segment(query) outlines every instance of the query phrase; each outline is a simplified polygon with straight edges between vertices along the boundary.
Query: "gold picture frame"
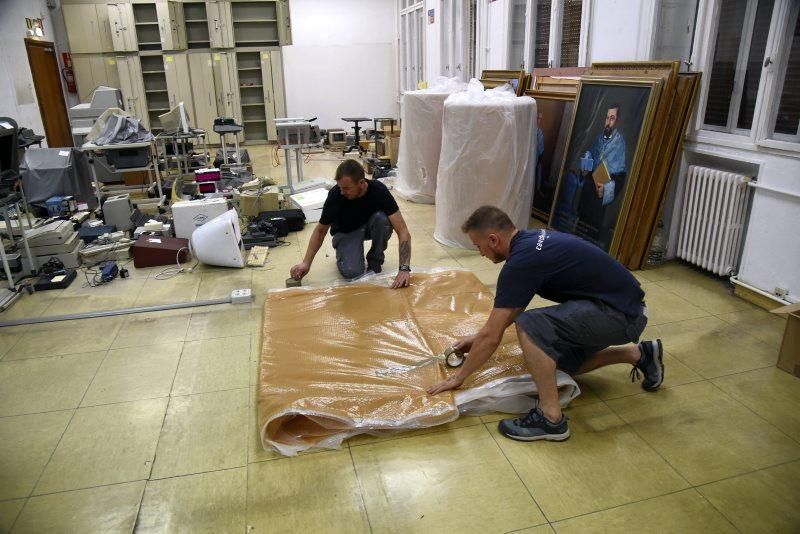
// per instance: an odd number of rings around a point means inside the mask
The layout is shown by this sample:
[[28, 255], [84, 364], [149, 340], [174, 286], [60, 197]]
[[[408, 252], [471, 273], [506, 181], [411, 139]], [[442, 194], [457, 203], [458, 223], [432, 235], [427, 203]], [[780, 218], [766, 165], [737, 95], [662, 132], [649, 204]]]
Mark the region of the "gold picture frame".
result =
[[480, 81], [486, 89], [495, 88], [507, 83], [516, 91], [517, 96], [522, 96], [527, 87], [530, 82], [530, 76], [526, 74], [524, 70], [484, 70], [481, 75]]
[[[615, 258], [620, 247], [623, 226], [630, 210], [630, 205], [642, 168], [646, 147], [650, 140], [656, 111], [663, 86], [663, 79], [659, 77], [633, 77], [583, 76], [578, 87], [575, 109], [559, 174], [549, 225], [555, 229], [577, 234], [597, 244]], [[592, 152], [603, 134], [594, 137], [589, 130], [598, 126], [598, 117], [605, 119], [606, 109], [610, 113], [617, 101], [627, 103], [616, 111], [621, 121], [628, 117], [627, 135], [636, 132], [635, 150], [629, 158], [623, 141], [622, 174], [611, 171], [612, 176], [617, 176], [622, 192], [609, 187], [608, 191], [613, 193], [610, 203], [606, 204], [606, 184], [597, 192], [599, 207], [592, 203], [594, 189], [592, 177], [595, 171], [583, 172], [575, 164], [584, 165], [579, 161], [587, 146], [593, 147], [586, 152]], [[639, 101], [644, 107], [631, 112], [629, 102]], [[622, 138], [621, 125], [609, 135], [618, 133]], [[606, 163], [606, 156], [602, 155], [597, 163]], [[591, 208], [592, 218], [585, 213]], [[586, 143], [595, 137], [595, 144]]]
[[524, 92], [524, 96], [530, 96], [536, 100], [537, 108], [537, 125], [535, 145], [532, 149], [537, 151], [534, 185], [534, 194], [531, 215], [535, 218], [547, 224], [549, 220], [553, 204], [567, 138], [572, 121], [576, 99], [576, 93], [541, 91], [528, 89]]

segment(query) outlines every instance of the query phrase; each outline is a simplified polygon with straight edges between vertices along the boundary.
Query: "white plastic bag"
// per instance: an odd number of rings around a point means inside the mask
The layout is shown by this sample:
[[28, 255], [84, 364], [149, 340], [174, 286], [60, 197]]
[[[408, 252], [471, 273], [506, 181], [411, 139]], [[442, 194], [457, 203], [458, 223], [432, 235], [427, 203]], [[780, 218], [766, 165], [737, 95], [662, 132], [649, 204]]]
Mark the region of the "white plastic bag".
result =
[[444, 104], [442, 145], [437, 178], [435, 239], [444, 245], [463, 248], [474, 248], [469, 239], [461, 230], [461, 226], [473, 211], [483, 205], [493, 205], [505, 211], [518, 228], [527, 228], [531, 210], [536, 159], [535, 146], [536, 102], [531, 97], [517, 97], [508, 84], [485, 92], [479, 82], [471, 80], [467, 91], [451, 94]]
[[413, 202], [429, 204], [434, 203], [442, 133], [442, 118], [444, 101], [450, 94], [466, 90], [467, 84], [456, 78], [439, 77], [427, 89], [405, 92], [401, 98], [401, 111], [402, 127], [398, 161], [398, 178], [394, 188], [401, 197]]

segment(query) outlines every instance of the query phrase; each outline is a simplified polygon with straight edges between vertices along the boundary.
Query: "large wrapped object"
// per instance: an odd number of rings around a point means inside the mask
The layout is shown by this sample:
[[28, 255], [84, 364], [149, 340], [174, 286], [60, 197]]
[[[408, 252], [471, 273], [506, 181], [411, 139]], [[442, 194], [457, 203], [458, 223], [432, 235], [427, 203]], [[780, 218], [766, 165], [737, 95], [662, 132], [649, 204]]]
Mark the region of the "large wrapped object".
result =
[[[410, 288], [390, 290], [391, 273], [334, 287], [273, 290], [267, 296], [264, 309], [257, 403], [262, 444], [288, 456], [310, 448], [337, 448], [345, 438], [364, 433], [376, 435], [443, 424], [455, 420], [461, 413], [478, 414], [496, 411], [523, 413], [533, 407], [536, 388], [529, 376], [513, 329], [509, 329], [494, 356], [458, 390], [429, 397], [425, 389], [455, 372], [437, 360], [415, 368], [445, 350], [457, 337], [473, 334], [484, 324], [493, 306], [493, 297], [472, 273], [461, 271], [414, 273]], [[557, 379], [563, 406], [580, 393], [576, 383], [567, 375], [559, 372]]]
[[485, 92], [479, 82], [472, 80], [467, 91], [450, 95], [444, 105], [442, 146], [437, 179], [435, 240], [450, 247], [474, 248], [468, 237], [461, 232], [461, 225], [475, 209], [483, 205], [492, 205], [504, 210], [518, 228], [527, 228], [530, 214], [534, 184], [536, 104], [531, 97], [517, 97], [508, 84]]
[[433, 204], [435, 199], [437, 176], [442, 140], [442, 119], [444, 102], [449, 94], [466, 90], [467, 84], [456, 78], [439, 77], [428, 89], [404, 92], [401, 99], [401, 119], [402, 125], [395, 190], [399, 195], [407, 200], [418, 203]]
[[92, 187], [91, 172], [86, 154], [78, 149], [72, 148], [28, 148], [25, 153], [24, 160], [21, 166], [21, 172], [23, 188], [28, 202], [35, 204], [42, 203], [54, 196], [72, 196], [80, 202], [86, 202], [90, 208], [95, 208], [98, 204]]
[[144, 127], [139, 119], [118, 108], [109, 108], [100, 115], [85, 139], [85, 144], [105, 145], [112, 144], [147, 142], [155, 137]]

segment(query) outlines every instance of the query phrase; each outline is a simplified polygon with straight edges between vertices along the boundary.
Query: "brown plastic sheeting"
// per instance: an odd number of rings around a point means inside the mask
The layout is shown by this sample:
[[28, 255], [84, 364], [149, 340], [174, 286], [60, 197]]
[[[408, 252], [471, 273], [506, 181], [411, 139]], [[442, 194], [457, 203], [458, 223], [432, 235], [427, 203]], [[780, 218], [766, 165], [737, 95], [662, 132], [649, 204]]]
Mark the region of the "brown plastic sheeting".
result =
[[[493, 297], [473, 273], [462, 271], [413, 273], [412, 286], [399, 290], [390, 290], [388, 280], [348, 284], [324, 288], [301, 288], [272, 291], [267, 296], [263, 311], [263, 325], [259, 371], [258, 412], [263, 446], [290, 455], [311, 448], [336, 448], [344, 439], [360, 433], [376, 434], [439, 425], [455, 420], [460, 414], [453, 391], [430, 397], [424, 389], [456, 372], [438, 361], [418, 368], [412, 367], [444, 351], [457, 337], [473, 334], [484, 324], [492, 308]], [[458, 394], [497, 384], [507, 378], [531, 384], [513, 327], [505, 333], [502, 344], [488, 363], [465, 382]]]

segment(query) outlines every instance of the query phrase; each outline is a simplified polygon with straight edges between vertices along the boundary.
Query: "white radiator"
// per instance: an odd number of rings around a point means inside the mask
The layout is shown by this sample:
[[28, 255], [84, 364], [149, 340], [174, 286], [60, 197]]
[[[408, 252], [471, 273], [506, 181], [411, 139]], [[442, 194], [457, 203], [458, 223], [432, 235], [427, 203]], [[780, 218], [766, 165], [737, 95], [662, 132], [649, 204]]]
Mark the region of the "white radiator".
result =
[[750, 177], [710, 168], [691, 165], [688, 169], [688, 174], [684, 195], [678, 244], [678, 257], [719, 275], [728, 276], [736, 272], [739, 260], [740, 247], [743, 237], [749, 191], [748, 184]]

